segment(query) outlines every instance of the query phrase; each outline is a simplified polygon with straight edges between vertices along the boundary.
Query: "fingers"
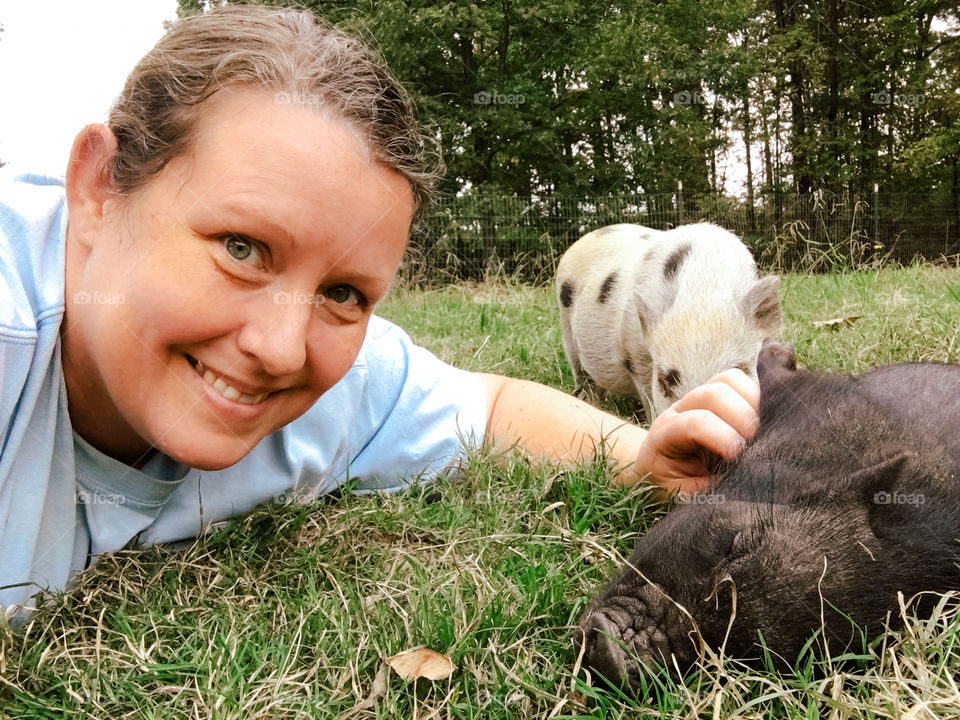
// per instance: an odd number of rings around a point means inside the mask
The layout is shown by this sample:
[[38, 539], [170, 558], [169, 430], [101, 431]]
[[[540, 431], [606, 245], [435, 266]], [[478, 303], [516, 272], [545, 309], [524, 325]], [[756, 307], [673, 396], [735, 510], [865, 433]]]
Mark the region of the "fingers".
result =
[[[740, 437], [738, 447], [742, 447], [742, 442], [751, 439], [756, 432], [759, 422], [759, 405], [760, 391], [758, 383], [741, 371], [732, 369], [712, 378], [708, 383], [693, 390], [674, 404], [671, 409], [680, 414], [695, 411], [705, 411], [719, 421], [719, 425], [709, 418], [695, 419], [702, 417], [699, 413], [689, 420], [694, 423], [696, 428], [702, 430], [702, 436], [716, 439], [717, 434], [725, 434], [731, 431]], [[728, 442], [734, 442], [734, 438], [729, 438]]]
[[[727, 459], [735, 458], [742, 449], [748, 437], [710, 409], [696, 408], [677, 413], [672, 417], [665, 417], [655, 437], [658, 442], [660, 453], [667, 457], [676, 458], [687, 457], [702, 449]], [[654, 433], [653, 427], [650, 434]]]
[[733, 368], [727, 370], [711, 379], [710, 383], [717, 382], [721, 382], [728, 385], [750, 404], [754, 412], [759, 412], [760, 394], [760, 388], [758, 382], [741, 370]]

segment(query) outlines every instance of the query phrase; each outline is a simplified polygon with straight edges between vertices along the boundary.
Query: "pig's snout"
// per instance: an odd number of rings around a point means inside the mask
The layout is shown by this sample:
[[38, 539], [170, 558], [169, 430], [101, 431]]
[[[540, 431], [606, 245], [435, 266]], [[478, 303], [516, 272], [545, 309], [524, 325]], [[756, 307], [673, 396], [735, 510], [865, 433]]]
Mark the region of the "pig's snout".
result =
[[675, 673], [675, 659], [683, 671], [697, 657], [691, 636], [692, 624], [684, 613], [655, 585], [645, 585], [627, 595], [608, 594], [581, 621], [575, 639], [577, 653], [583, 648], [583, 666], [617, 686], [636, 688], [639, 684], [639, 674], [663, 667]]
[[618, 628], [601, 612], [594, 612], [582, 621], [576, 640], [578, 654], [584, 643], [583, 658], [584, 666], [616, 685], [621, 686], [629, 682], [629, 668], [631, 661], [620, 641]]

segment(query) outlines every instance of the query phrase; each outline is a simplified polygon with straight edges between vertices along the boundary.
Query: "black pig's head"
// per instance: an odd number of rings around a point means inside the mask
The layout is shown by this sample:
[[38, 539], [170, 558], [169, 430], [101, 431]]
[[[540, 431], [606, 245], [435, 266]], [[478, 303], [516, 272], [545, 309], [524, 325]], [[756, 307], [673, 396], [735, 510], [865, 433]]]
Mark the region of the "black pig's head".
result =
[[[641, 539], [624, 570], [597, 599], [580, 623], [579, 642], [584, 644], [584, 664], [617, 685], [639, 685], [639, 673], [659, 666], [683, 675], [701, 654], [703, 644], [744, 660], [762, 657], [761, 639], [777, 665], [791, 666], [818, 630], [817, 647], [836, 652], [861, 638], [861, 628], [878, 631], [896, 602], [896, 593], [944, 587], [944, 577], [954, 573], [951, 560], [929, 569], [928, 577], [918, 577], [916, 566], [919, 549], [939, 540], [931, 534], [922, 506], [895, 506], [876, 501], [911, 467], [913, 457], [902, 454], [830, 483], [833, 489], [825, 492], [823, 483], [784, 476], [783, 468], [740, 466], [707, 493], [689, 497]], [[787, 496], [784, 488], [806, 487], [810, 490]]]
[[[758, 640], [762, 636], [772, 651], [790, 659], [796, 657], [814, 629], [820, 626], [821, 612], [831, 625], [828, 635], [850, 641], [851, 625], [824, 606], [832, 597], [845, 596], [845, 584], [868, 576], [870, 537], [837, 537], [850, 531], [846, 523], [848, 513], [840, 509], [833, 518], [822, 511], [775, 504], [760, 505], [715, 494], [696, 496], [665, 518], [638, 544], [625, 570], [603, 593], [580, 624], [586, 644], [584, 663], [615, 683], [637, 682], [638, 662], [649, 667], [660, 666], [684, 673], [699, 656], [702, 642], [740, 657], [759, 656]], [[856, 545], [859, 540], [865, 545], [854, 549], [864, 560], [854, 568], [847, 557], [843, 568], [833, 565], [839, 543]]]
[[[838, 519], [777, 504], [759, 506], [755, 503], [723, 499], [717, 494], [696, 496], [657, 525], [638, 545], [621, 575], [606, 589], [580, 624], [586, 644], [584, 663], [615, 683], [636, 682], [637, 661], [649, 667], [661, 666], [683, 674], [700, 655], [702, 640], [716, 650], [725, 644], [726, 652], [742, 657], [758, 656], [755, 644], [760, 637], [776, 643], [770, 649], [786, 657], [796, 657], [813, 629], [820, 625], [820, 590], [828, 601], [834, 586], [855, 571], [830, 567], [836, 539], [830, 529]], [[869, 561], [869, 543], [857, 551]], [[844, 623], [841, 630], [849, 635], [850, 623]]]

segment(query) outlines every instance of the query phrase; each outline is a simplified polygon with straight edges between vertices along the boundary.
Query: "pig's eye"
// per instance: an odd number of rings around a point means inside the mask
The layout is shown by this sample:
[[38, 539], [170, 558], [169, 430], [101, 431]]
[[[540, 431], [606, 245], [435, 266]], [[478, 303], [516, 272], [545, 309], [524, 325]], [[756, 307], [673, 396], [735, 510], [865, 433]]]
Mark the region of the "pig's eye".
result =
[[661, 369], [658, 373], [658, 384], [661, 391], [664, 396], [671, 399], [675, 397], [675, 390], [680, 383], [680, 373], [674, 369], [665, 370]]
[[735, 367], [740, 370], [744, 373], [749, 377], [753, 379], [757, 379], [757, 374], [755, 366], [754, 366], [749, 363], [746, 362], [742, 363], [738, 363]]
[[733, 537], [728, 554], [728, 559], [733, 559], [746, 553], [748, 549], [748, 537], [742, 530]]

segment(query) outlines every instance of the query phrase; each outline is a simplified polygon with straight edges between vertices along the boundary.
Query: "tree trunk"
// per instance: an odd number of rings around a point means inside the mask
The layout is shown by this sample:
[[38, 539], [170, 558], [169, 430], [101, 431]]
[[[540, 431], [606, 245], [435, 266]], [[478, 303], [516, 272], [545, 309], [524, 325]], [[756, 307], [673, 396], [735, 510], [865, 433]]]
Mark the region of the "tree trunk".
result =
[[[790, 90], [789, 94], [791, 107], [791, 153], [793, 158], [794, 182], [798, 192], [805, 193], [811, 191], [812, 185], [809, 174], [809, 161], [807, 157], [806, 138], [806, 115], [803, 97], [804, 76], [805, 72], [803, 62], [799, 55], [799, 48], [794, 45], [789, 52]], [[788, 30], [797, 24], [796, 5], [792, 0], [775, 0], [775, 11], [777, 27], [783, 30]]]
[[754, 186], [752, 168], [751, 150], [752, 140], [752, 125], [749, 84], [747, 84], [744, 100], [743, 131], [746, 154], [747, 194], [747, 221], [749, 230], [753, 233], [756, 229]]
[[821, 172], [824, 181], [829, 182], [835, 170], [840, 168], [842, 164], [842, 152], [838, 142], [839, 88], [839, 53], [840, 33], [838, 0], [828, 0], [828, 22], [829, 30], [826, 34], [827, 63], [826, 70], [826, 81], [828, 89], [828, 101], [826, 119], [826, 147], [831, 167], [823, 168]]

